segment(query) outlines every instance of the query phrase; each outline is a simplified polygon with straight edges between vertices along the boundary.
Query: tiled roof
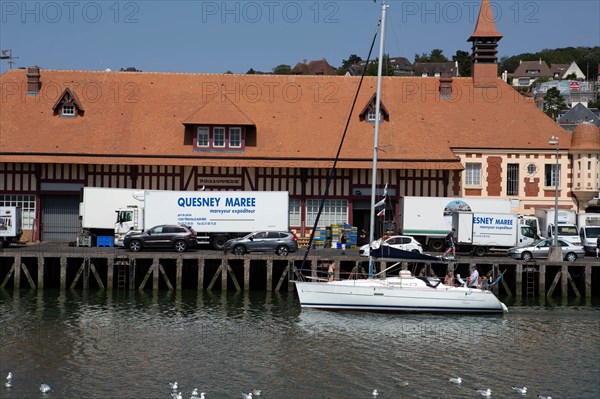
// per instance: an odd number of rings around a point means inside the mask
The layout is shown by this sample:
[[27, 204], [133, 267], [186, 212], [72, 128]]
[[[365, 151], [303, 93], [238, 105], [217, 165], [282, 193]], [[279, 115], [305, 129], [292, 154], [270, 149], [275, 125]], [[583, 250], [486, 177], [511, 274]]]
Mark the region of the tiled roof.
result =
[[[1, 121], [0, 128], [0, 157], [3, 162], [31, 162], [243, 166], [328, 167], [335, 156], [359, 81], [358, 77], [158, 73], [69, 71], [41, 69], [42, 88], [38, 96], [27, 96], [26, 70], [11, 70], [0, 76]], [[378, 167], [393, 169], [463, 169], [451, 148], [546, 149], [548, 137], [558, 135], [562, 143], [570, 143], [570, 135], [500, 79], [496, 90], [474, 88], [472, 78], [453, 78], [453, 99], [439, 99], [439, 78], [403, 77], [385, 77], [382, 81], [382, 99], [391, 119], [380, 126]], [[194, 152], [184, 133], [184, 123], [222, 123], [252, 123], [255, 127], [255, 142], [246, 144], [243, 153]], [[371, 168], [373, 141], [373, 125], [359, 120], [359, 114], [376, 90], [376, 77], [366, 77], [353, 114], [338, 166], [344, 168]], [[65, 87], [72, 87], [86, 111], [84, 116], [65, 118], [53, 114], [52, 107]]]
[[493, 14], [493, 9], [490, 4], [490, 0], [483, 0], [481, 5], [475, 30], [468, 40], [468, 41], [472, 41], [476, 38], [480, 37], [481, 38], [490, 37], [499, 39], [503, 37], [496, 29], [495, 20]]
[[[554, 77], [552, 72], [545, 61], [540, 60], [538, 61], [522, 61], [515, 71], [515, 72], [508, 75], [514, 77], [535, 77], [533, 78], [542, 77]], [[539, 73], [531, 73], [526, 71], [538, 71], [539, 69]]]
[[579, 125], [573, 130], [572, 137], [572, 141], [570, 150], [581, 150], [599, 152], [600, 154], [600, 129], [595, 125], [591, 123], [586, 122]]

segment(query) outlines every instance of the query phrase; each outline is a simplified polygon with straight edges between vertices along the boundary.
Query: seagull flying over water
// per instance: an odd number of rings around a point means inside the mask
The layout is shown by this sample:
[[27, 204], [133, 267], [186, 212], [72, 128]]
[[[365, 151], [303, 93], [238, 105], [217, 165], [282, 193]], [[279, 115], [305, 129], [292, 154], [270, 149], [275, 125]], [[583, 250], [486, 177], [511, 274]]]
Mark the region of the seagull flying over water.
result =
[[47, 393], [51, 391], [51, 387], [48, 384], [42, 383], [39, 388], [39, 390], [43, 393]]
[[252, 399], [253, 395], [252, 392], [248, 393], [246, 393], [242, 392], [242, 395], [244, 399]]
[[491, 389], [487, 388], [489, 389], [481, 389], [477, 390], [477, 394], [478, 392], [481, 396], [485, 396], [487, 397], [491, 396]]
[[524, 395], [527, 393], [527, 387], [518, 387], [512, 386], [512, 389], [516, 391], [518, 393]]
[[449, 382], [456, 384], [461, 384], [462, 382], [462, 378], [460, 377], [453, 377], [449, 379]]

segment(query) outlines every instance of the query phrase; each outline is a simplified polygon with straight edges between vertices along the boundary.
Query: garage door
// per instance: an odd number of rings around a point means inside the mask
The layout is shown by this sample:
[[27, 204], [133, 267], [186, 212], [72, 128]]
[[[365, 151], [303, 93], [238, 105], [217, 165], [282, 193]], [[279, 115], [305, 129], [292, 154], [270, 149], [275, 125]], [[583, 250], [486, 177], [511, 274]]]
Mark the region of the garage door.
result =
[[68, 242], [75, 241], [80, 228], [79, 213], [79, 196], [42, 196], [41, 201], [41, 237], [42, 241], [64, 241]]

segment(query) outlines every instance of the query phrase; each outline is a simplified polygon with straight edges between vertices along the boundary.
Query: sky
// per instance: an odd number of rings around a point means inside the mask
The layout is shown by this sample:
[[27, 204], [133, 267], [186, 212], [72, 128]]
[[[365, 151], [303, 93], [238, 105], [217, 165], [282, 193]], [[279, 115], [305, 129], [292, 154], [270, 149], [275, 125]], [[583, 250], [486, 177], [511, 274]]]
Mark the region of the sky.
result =
[[[326, 59], [336, 68], [353, 53], [366, 59], [381, 13], [381, 1], [365, 0], [333, 1], [261, 1], [153, 1], [84, 1], [70, 0], [42, 1], [0, 0], [0, 50], [10, 49], [15, 59], [14, 67], [37, 65], [45, 69], [86, 70], [100, 70], [133, 67], [143, 71], [164, 72], [221, 73], [227, 72], [245, 73], [250, 69], [267, 72], [281, 64], [293, 65], [304, 60]], [[589, 46], [600, 46], [600, 0], [547, 0], [531, 1], [507, 0], [492, 2], [497, 29], [504, 36], [499, 45], [499, 56], [508, 56], [550, 48]], [[457, 50], [470, 51], [470, 44], [466, 41], [474, 29], [481, 0], [435, 1], [388, 1], [389, 6], [386, 21], [385, 52], [391, 56], [404, 56], [412, 62], [415, 56], [439, 47], [449, 59]], [[10, 66], [3, 59], [0, 63], [0, 73], [6, 72]]]

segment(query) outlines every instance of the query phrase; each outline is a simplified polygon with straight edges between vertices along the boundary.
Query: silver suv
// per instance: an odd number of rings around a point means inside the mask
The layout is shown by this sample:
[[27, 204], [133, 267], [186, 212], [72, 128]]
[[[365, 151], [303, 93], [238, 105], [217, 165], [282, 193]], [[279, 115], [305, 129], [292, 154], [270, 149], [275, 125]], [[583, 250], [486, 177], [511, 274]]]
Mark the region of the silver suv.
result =
[[280, 256], [286, 256], [291, 252], [297, 252], [298, 246], [296, 237], [293, 233], [280, 231], [262, 231], [252, 233], [240, 238], [232, 239], [226, 242], [224, 249], [225, 252], [231, 252], [236, 255], [242, 255], [248, 252], [273, 252]]

